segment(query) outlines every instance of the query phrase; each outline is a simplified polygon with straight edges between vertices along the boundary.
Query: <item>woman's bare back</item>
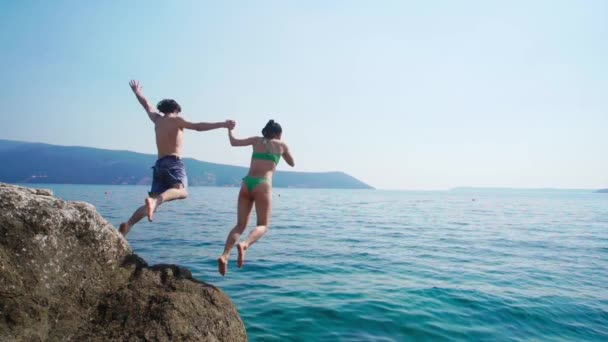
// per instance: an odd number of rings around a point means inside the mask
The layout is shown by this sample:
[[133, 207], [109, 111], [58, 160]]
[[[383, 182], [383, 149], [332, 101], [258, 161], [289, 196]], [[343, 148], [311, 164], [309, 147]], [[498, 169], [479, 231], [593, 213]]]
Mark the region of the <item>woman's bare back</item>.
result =
[[[283, 155], [286, 145], [281, 141], [277, 139], [267, 139], [260, 137], [252, 143], [253, 153], [267, 153]], [[248, 175], [254, 177], [259, 177], [271, 179], [277, 165], [273, 161], [269, 160], [253, 159], [252, 157]]]

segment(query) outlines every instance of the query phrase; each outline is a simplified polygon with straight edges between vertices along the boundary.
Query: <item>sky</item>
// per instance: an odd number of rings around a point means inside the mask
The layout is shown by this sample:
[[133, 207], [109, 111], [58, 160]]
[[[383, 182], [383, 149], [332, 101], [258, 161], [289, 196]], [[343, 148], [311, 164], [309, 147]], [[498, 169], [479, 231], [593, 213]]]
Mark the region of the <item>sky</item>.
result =
[[[463, 186], [554, 188], [608, 188], [608, 5], [608, 1], [438, 1], [75, 1], [0, 1], [0, 104], [0, 139], [19, 140], [155, 153], [153, 126], [127, 86], [130, 79], [140, 80], [144, 93], [153, 104], [164, 98], [174, 98], [182, 105], [182, 115], [192, 122], [237, 120], [236, 137], [256, 136], [270, 118], [279, 122], [296, 161], [295, 171], [342, 171], [380, 189], [434, 190]], [[184, 155], [206, 161], [245, 166], [249, 164], [250, 149], [230, 147], [225, 130], [186, 133]], [[282, 162], [278, 169], [291, 169]]]

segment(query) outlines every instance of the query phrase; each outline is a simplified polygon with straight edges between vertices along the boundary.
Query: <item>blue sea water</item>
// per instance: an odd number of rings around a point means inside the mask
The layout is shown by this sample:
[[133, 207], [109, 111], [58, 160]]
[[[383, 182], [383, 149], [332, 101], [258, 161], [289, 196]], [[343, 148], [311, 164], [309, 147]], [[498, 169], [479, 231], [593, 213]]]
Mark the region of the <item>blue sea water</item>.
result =
[[[226, 278], [217, 273], [216, 259], [222, 250], [226, 235], [236, 221], [236, 188], [193, 187], [187, 200], [168, 203], [159, 209], [154, 223], [140, 222], [127, 237], [133, 249], [150, 263], [176, 263], [189, 267], [197, 278], [218, 286], [232, 299], [244, 321], [250, 341], [383, 341], [464, 340], [511, 341], [536, 340], [566, 341], [579, 340], [608, 341], [608, 194], [595, 194], [588, 191], [510, 191], [406, 192], [388, 191], [274, 189], [272, 224], [270, 232], [249, 250], [244, 269], [236, 269], [234, 252]], [[142, 202], [148, 188], [136, 186], [42, 185], [64, 199], [90, 202], [115, 227], [129, 216]]]

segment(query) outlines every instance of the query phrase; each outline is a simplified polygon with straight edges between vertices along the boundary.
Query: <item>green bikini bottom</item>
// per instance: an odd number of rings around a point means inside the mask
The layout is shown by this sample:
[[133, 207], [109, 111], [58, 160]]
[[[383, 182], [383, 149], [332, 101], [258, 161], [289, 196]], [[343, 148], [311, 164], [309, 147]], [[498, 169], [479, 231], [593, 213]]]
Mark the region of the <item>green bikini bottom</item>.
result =
[[246, 186], [249, 192], [252, 192], [254, 188], [260, 184], [265, 183], [269, 183], [269, 182], [268, 178], [247, 176], [242, 179]]

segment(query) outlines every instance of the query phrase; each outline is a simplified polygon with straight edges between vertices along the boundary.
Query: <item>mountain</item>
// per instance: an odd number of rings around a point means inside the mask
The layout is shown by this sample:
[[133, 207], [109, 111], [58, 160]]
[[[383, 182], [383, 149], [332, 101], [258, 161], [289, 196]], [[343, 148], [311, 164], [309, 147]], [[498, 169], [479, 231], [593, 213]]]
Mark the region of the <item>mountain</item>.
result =
[[594, 192], [598, 193], [608, 193], [608, 189], [600, 189]]
[[[79, 184], [151, 184], [151, 167], [156, 159], [156, 155], [145, 154], [128, 151], [109, 150], [85, 147], [55, 145], [5, 140], [0, 140], [0, 181], [12, 183], [44, 183]], [[276, 171], [273, 180], [273, 186], [278, 187], [359, 189], [372, 189], [372, 187], [343, 172], [327, 172], [317, 173]], [[200, 161], [190, 158], [184, 159], [190, 186], [238, 186], [246, 173], [248, 168]]]

